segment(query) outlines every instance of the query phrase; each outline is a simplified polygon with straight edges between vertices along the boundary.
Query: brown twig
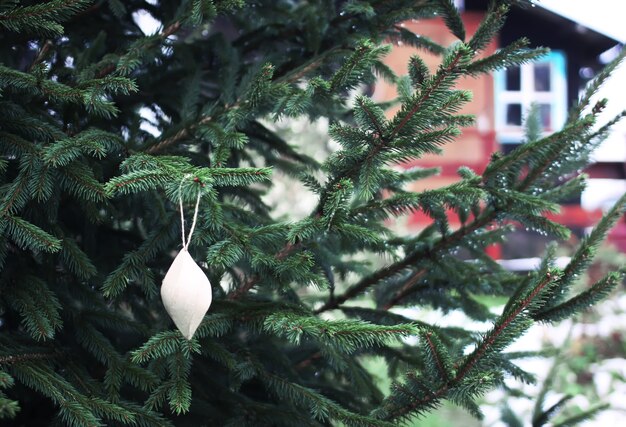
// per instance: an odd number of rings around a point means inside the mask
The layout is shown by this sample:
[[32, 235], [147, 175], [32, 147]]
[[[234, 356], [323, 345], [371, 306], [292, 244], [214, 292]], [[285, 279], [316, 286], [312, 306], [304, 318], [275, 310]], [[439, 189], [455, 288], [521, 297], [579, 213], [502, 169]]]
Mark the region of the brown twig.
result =
[[172, 136], [162, 140], [156, 144], [147, 149], [146, 152], [152, 154], [156, 153], [181, 140], [190, 136], [192, 130], [204, 124], [211, 122], [213, 118], [212, 116], [205, 116], [196, 123], [188, 127], [182, 129]]
[[424, 275], [427, 270], [425, 269], [421, 269], [414, 273], [406, 282], [403, 286], [394, 296], [383, 308], [384, 310], [388, 310], [400, 302], [404, 298], [410, 294], [414, 291], [414, 287]]
[[16, 355], [8, 356], [0, 356], [0, 364], [12, 364], [32, 360], [50, 359], [54, 358], [59, 357], [59, 353], [27, 353], [25, 354]]
[[322, 358], [322, 354], [320, 350], [307, 358], [301, 361], [293, 367], [295, 368], [293, 369], [299, 370], [303, 369], [311, 365], [315, 360], [320, 359]]
[[54, 45], [52, 41], [48, 39], [44, 43], [41, 47], [37, 55], [33, 61], [29, 68], [29, 72], [33, 70], [33, 68], [44, 60], [47, 56], [50, 50], [53, 46]]
[[[228, 300], [236, 300], [241, 298], [247, 294], [260, 280], [260, 276], [255, 274], [251, 276], [246, 280], [244, 284], [228, 295]], [[282, 260], [288, 256], [296, 250], [301, 247], [301, 243], [293, 244], [289, 243], [277, 253], [275, 257], [278, 260]]]
[[[381, 281], [394, 275], [416, 263], [426, 257], [430, 257], [439, 251], [451, 247], [468, 234], [490, 223], [495, 215], [494, 211], [476, 219], [469, 225], [459, 229], [448, 236], [442, 238], [427, 252], [421, 251], [417, 251], [402, 260], [383, 268], [371, 275], [364, 278], [351, 287], [343, 294], [328, 302], [314, 312], [319, 313], [337, 308], [346, 301], [359, 294], [369, 287]], [[393, 303], [387, 304], [386, 310], [400, 302], [403, 297], [411, 293], [416, 289], [412, 282], [411, 286], [402, 288], [396, 296], [392, 298]], [[425, 269], [417, 271], [416, 275], [423, 271], [425, 274]], [[416, 285], [419, 278], [412, 276], [415, 280]]]

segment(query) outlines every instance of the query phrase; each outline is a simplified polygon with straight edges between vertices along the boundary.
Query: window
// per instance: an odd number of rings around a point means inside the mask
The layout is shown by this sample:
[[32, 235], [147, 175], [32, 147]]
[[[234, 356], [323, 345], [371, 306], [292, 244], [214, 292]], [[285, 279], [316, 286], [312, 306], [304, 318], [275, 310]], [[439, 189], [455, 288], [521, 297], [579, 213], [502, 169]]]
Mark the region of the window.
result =
[[560, 128], [564, 123], [566, 118], [567, 90], [565, 58], [562, 52], [552, 52], [537, 62], [526, 64], [500, 71], [495, 74], [495, 119], [497, 136], [500, 144], [519, 144], [524, 136], [523, 125], [527, 112], [533, 103], [538, 105], [542, 125], [545, 133], [550, 133]]

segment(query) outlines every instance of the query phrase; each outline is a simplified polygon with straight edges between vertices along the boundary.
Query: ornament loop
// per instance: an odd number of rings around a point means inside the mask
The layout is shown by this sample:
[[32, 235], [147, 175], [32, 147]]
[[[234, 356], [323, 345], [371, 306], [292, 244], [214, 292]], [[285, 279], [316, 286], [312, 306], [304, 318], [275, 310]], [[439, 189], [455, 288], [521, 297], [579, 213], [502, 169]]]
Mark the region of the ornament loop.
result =
[[189, 234], [186, 240], [185, 233], [185, 224], [183, 203], [182, 190], [183, 184], [186, 179], [192, 176], [191, 174], [185, 174], [180, 183], [179, 188], [179, 201], [181, 220], [181, 233], [183, 250], [188, 250], [191, 240], [192, 235], [195, 229], [199, 209], [199, 205], [201, 196], [201, 191], [198, 191], [191, 228], [190, 229]]

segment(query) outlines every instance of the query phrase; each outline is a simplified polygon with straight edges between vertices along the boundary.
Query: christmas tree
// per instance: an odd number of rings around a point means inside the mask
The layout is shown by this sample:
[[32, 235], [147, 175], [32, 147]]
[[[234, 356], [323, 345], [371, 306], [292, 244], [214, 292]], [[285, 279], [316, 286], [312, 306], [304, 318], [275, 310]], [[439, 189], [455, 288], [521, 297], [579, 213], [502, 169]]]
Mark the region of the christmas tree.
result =
[[[522, 1], [493, 1], [478, 31], [468, 36], [452, 0], [253, 0], [122, 1], [56, 0], [43, 2], [0, 0], [0, 230], [0, 415], [3, 425], [274, 426], [334, 425], [365, 426], [396, 425], [450, 401], [481, 417], [476, 399], [509, 376], [528, 380], [506, 348], [536, 322], [556, 322], [577, 313], [608, 294], [621, 280], [621, 272], [613, 272], [580, 294], [569, 289], [593, 259], [595, 249], [625, 208], [622, 199], [583, 241], [565, 269], [555, 268], [552, 246], [539, 269], [526, 276], [512, 275], [484, 253], [486, 247], [503, 241], [514, 226], [526, 227], [564, 239], [570, 231], [542, 215], [559, 209], [559, 202], [582, 190], [586, 177], [578, 172], [616, 119], [601, 128], [594, 124], [606, 101], [590, 105], [591, 98], [622, 56], [600, 73], [573, 109], [563, 129], [545, 137], [530, 123], [526, 143], [507, 155], [494, 155], [484, 172], [461, 167], [457, 184], [418, 193], [406, 191], [403, 185], [438, 173], [429, 169], [401, 170], [397, 163], [439, 151], [441, 146], [452, 142], [474, 118], [458, 113], [472, 94], [454, 89], [458, 79], [528, 62], [545, 54], [546, 49], [530, 49], [525, 38], [486, 57], [478, 56], [502, 27], [508, 9]], [[181, 334], [162, 304], [159, 288], [182, 243], [211, 283], [213, 301], [197, 330]], [[290, 118], [327, 119], [338, 149], [319, 162], [283, 136], [272, 123]], [[302, 182], [317, 203], [304, 219], [276, 218], [264, 195], [272, 186], [274, 173]], [[461, 310], [471, 318], [494, 323], [487, 333], [416, 322], [394, 308]], [[418, 55], [409, 59], [407, 76], [397, 76], [382, 62], [391, 42], [400, 42], [441, 55], [440, 66], [432, 73]], [[402, 21], [442, 16], [458, 42], [444, 47], [403, 29]], [[397, 84], [399, 111], [391, 117], [362, 90], [381, 78]], [[433, 223], [416, 235], [398, 236], [386, 226], [388, 220], [418, 210], [429, 214]], [[395, 385], [385, 396], [363, 361], [370, 356], [382, 356]], [[499, 315], [493, 315], [477, 296], [507, 296], [508, 302]], [[144, 14], [161, 23], [154, 34], [145, 35], [135, 21]], [[181, 313], [203, 316], [205, 300], [190, 300]], [[455, 229], [448, 224], [448, 211], [458, 215], [463, 225]]]

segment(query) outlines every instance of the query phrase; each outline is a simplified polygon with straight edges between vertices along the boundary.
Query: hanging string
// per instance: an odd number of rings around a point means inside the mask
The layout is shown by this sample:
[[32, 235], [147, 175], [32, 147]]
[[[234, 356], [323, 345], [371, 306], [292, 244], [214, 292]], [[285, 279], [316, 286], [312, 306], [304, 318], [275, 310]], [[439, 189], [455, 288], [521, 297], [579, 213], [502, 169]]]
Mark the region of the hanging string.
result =
[[201, 195], [201, 194], [200, 190], [198, 193], [194, 211], [193, 219], [191, 228], [188, 237], [187, 244], [185, 248], [186, 250], [191, 242], [191, 238], [195, 228], [197, 220]]
[[186, 174], [181, 181], [179, 187], [179, 193], [178, 191], [179, 197], [180, 212], [181, 220], [181, 226], [182, 242], [183, 248], [186, 248], [185, 231], [184, 211], [183, 207], [182, 192], [182, 187], [183, 183], [187, 176]]
[[183, 203], [182, 194], [182, 187], [185, 179], [192, 175], [188, 174], [183, 177], [179, 186], [179, 201], [181, 221], [181, 233], [183, 249], [187, 250], [191, 241], [191, 238], [195, 228], [197, 220], [201, 195], [199, 190], [198, 193], [193, 216], [192, 224], [187, 240], [185, 234], [185, 224]]

